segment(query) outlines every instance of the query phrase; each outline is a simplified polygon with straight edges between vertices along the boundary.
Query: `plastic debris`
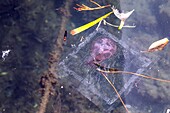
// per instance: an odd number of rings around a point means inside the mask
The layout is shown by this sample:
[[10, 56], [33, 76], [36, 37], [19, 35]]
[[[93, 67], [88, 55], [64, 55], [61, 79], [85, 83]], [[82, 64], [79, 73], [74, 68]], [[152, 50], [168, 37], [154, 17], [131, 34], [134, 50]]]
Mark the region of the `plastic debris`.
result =
[[[95, 54], [94, 56], [91, 55], [93, 42], [99, 38], [104, 37], [102, 38], [107, 38], [114, 41], [117, 47], [117, 50], [115, 54], [100, 62], [108, 67], [114, 67], [124, 71], [128, 71], [137, 73], [141, 74], [152, 62], [149, 57], [134, 48], [131, 47], [131, 40], [126, 38], [126, 39], [122, 38], [121, 40], [112, 34], [108, 32], [104, 29], [100, 27], [97, 31], [89, 32], [90, 30], [86, 31], [83, 35], [84, 39], [81, 43], [78, 39], [77, 41], [76, 39], [81, 36], [76, 35], [74, 39], [75, 39], [76, 48], [72, 48], [66, 47], [68, 52], [63, 53], [61, 60], [58, 67], [59, 67], [59, 77], [61, 80], [67, 80], [70, 85], [76, 89], [83, 95], [99, 107], [105, 111], [110, 111], [114, 109], [114, 105], [116, 105], [119, 98], [110, 85], [101, 74], [101, 73], [96, 70], [95, 66], [87, 63], [89, 58], [90, 57], [94, 58]], [[118, 75], [120, 76], [108, 76], [109, 80], [113, 83], [117, 90], [120, 95], [124, 94], [125, 97], [129, 92], [130, 92], [133, 87], [135, 87], [135, 81], [140, 78], [137, 76], [126, 76], [123, 74]], [[151, 58], [156, 62], [156, 58]]]
[[6, 57], [7, 57], [11, 50], [4, 50], [6, 51], [2, 51], [2, 58], [4, 62], [5, 58]]

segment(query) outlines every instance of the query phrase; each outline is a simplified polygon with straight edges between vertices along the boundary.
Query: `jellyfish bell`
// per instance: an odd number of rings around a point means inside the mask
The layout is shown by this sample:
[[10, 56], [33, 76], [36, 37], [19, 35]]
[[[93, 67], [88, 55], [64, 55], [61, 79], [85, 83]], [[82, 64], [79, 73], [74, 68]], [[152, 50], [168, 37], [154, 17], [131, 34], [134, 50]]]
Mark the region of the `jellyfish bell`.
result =
[[115, 54], [117, 50], [117, 46], [115, 42], [111, 39], [107, 37], [100, 37], [96, 38], [91, 44], [91, 48], [89, 49], [91, 49], [89, 58], [88, 59], [86, 62], [88, 63], [86, 64], [92, 64], [93, 62], [94, 61], [101, 62], [105, 60], [110, 58], [111, 57]]

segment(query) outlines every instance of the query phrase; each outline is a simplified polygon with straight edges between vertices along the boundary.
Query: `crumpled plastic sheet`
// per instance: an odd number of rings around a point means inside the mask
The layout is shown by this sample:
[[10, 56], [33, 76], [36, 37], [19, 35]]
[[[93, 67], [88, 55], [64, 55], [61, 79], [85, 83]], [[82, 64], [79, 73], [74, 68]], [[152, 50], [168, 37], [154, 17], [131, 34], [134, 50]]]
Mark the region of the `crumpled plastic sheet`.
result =
[[[119, 39], [112, 34], [108, 32], [103, 28], [99, 28], [98, 31], [94, 31], [85, 36], [83, 41], [81, 42], [77, 39], [75, 42], [77, 46], [74, 49], [66, 50], [71, 52], [68, 54], [63, 54], [63, 56], [59, 64], [59, 77], [62, 81], [62, 79], [67, 80], [69, 85], [71, 85], [78, 91], [96, 105], [100, 107], [103, 111], [110, 111], [114, 109], [114, 107], [121, 101], [116, 101], [119, 99], [117, 95], [113, 89], [110, 85], [104, 78], [101, 74], [101, 73], [97, 71], [95, 66], [86, 64], [86, 60], [90, 57], [90, 49], [92, 41], [99, 37], [106, 37], [111, 39], [117, 44], [118, 48], [116, 55], [114, 55], [110, 58], [105, 60], [101, 64], [107, 67], [113, 67], [118, 68], [125, 71], [135, 72], [140, 74], [141, 73], [152, 63], [153, 59], [151, 61], [148, 56], [144, 56], [144, 55], [140, 53], [140, 51], [135, 49], [131, 47], [131, 41], [133, 40], [127, 39], [122, 39], [124, 38]], [[126, 95], [131, 91], [134, 86], [134, 82], [138, 81], [138, 76], [131, 75], [117, 74], [106, 74], [108, 77], [112, 82], [118, 91], [120, 95], [124, 98], [126, 98]]]

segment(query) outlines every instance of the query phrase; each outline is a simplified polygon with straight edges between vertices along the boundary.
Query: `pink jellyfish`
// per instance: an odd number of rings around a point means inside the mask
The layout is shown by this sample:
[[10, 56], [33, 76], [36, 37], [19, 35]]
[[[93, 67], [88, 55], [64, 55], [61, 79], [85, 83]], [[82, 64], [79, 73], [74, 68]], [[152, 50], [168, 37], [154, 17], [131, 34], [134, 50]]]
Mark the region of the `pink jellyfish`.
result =
[[94, 61], [94, 60], [98, 62], [102, 62], [102, 61], [107, 59], [109, 58], [116, 53], [117, 47], [115, 43], [112, 39], [105, 37], [100, 37], [102, 38], [98, 38], [92, 42], [91, 49], [90, 57], [88, 59], [87, 63], [90, 64]]

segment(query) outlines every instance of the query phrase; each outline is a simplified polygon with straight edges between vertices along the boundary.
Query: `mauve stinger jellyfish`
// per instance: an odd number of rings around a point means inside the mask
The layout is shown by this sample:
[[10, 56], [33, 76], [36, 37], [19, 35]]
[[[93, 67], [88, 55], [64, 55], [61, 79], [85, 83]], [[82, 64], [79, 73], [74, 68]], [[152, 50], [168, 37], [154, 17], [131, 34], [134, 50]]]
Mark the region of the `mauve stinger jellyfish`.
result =
[[[118, 38], [113, 34], [109, 32], [103, 28], [99, 28], [98, 31], [92, 31], [87, 32], [82, 36], [86, 37], [80, 42], [78, 39], [79, 35], [75, 36], [73, 42], [78, 45], [74, 48], [70, 48], [70, 46], [65, 47], [66, 52], [63, 53], [61, 60], [58, 67], [59, 76], [60, 80], [73, 87], [83, 95], [104, 111], [109, 112], [114, 109], [118, 104], [118, 99], [119, 99], [117, 95], [111, 86], [101, 75], [101, 73], [96, 70], [96, 66], [94, 66], [93, 61], [95, 61], [107, 67], [115, 68], [119, 69], [123, 71], [129, 71], [138, 73], [142, 73], [144, 70], [148, 69], [148, 67], [152, 62], [149, 57], [142, 54], [135, 47], [131, 45], [131, 38], [124, 36], [122, 38]], [[136, 76], [124, 76], [124, 74], [119, 74], [120, 76], [116, 76], [117, 74], [108, 74], [109, 79], [114, 85], [118, 91], [120, 95], [127, 96], [129, 92], [133, 89], [135, 81], [139, 78]]]
[[115, 43], [112, 39], [105, 37], [102, 37], [98, 38], [92, 42], [91, 49], [90, 57], [88, 58], [87, 62], [88, 64], [92, 64], [94, 60], [98, 62], [101, 62], [105, 60], [110, 58], [110, 57], [116, 53], [117, 47]]

